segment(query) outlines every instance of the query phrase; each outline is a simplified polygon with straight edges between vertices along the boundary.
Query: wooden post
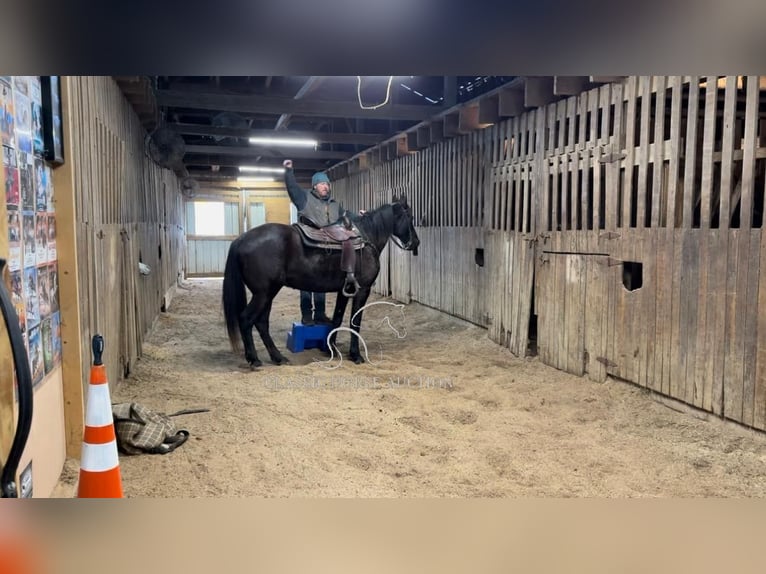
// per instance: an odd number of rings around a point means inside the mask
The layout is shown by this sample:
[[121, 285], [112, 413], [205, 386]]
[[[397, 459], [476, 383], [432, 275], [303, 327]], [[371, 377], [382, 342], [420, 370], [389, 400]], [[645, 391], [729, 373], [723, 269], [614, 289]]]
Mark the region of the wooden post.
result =
[[78, 271], [76, 229], [76, 193], [74, 181], [73, 151], [74, 147], [73, 122], [72, 79], [66, 75], [61, 77], [61, 105], [65, 163], [53, 170], [53, 183], [56, 195], [57, 253], [59, 271], [63, 382], [66, 453], [68, 457], [79, 458], [82, 440], [84, 413], [83, 393], [85, 384], [81, 344]]

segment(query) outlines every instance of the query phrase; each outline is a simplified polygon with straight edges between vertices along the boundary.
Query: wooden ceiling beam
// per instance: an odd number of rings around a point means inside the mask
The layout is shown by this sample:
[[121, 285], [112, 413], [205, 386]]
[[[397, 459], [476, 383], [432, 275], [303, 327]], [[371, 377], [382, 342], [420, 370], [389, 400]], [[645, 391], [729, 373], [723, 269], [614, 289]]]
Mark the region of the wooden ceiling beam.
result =
[[287, 157], [309, 159], [349, 159], [354, 153], [348, 152], [318, 150], [295, 148], [288, 149], [271, 146], [268, 147], [259, 145], [243, 146], [190, 145], [186, 145], [186, 154], [192, 154], [227, 155], [241, 157], [255, 157], [259, 156], [268, 157]]
[[[306, 82], [301, 87], [295, 95], [293, 99], [298, 100], [303, 98], [318, 87], [323, 79], [323, 76], [310, 76]], [[279, 118], [274, 129], [276, 131], [286, 129], [292, 116], [291, 114], [282, 114]]]
[[544, 106], [558, 99], [554, 94], [553, 85], [554, 87], [554, 79], [550, 76], [542, 76], [540, 77], [530, 77], [526, 78], [524, 89], [524, 105], [528, 108], [536, 108]]
[[[184, 135], [217, 136], [223, 136], [247, 139], [251, 137], [269, 137], [275, 135], [273, 130], [267, 129], [255, 129], [224, 127], [183, 123], [172, 123], [167, 125], [177, 133]], [[376, 145], [388, 137], [386, 134], [368, 133], [334, 132], [304, 131], [291, 131], [283, 132], [290, 137], [312, 139], [316, 140], [321, 143], [335, 143], [356, 144], [369, 146]]]
[[317, 170], [328, 169], [328, 164], [333, 164], [337, 162], [331, 160], [323, 161], [314, 159], [298, 158], [293, 155], [264, 158], [259, 163], [254, 161], [257, 156], [249, 157], [233, 156], [210, 154], [212, 155], [199, 155], [185, 156], [183, 160], [185, 166], [206, 167], [214, 166], [227, 167], [238, 167], [242, 165], [261, 165], [271, 167], [280, 167], [282, 160], [289, 157], [294, 160], [295, 169], [306, 169]]
[[355, 103], [322, 100], [318, 101], [296, 100], [292, 98], [260, 95], [241, 95], [211, 92], [189, 93], [177, 90], [157, 90], [157, 101], [159, 106], [236, 112], [241, 113], [266, 113], [278, 115], [286, 114], [306, 116], [349, 118], [387, 119], [409, 121], [423, 121], [445, 110], [440, 106], [398, 105], [389, 105], [374, 109], [364, 109]]
[[588, 76], [555, 76], [553, 91], [555, 96], [567, 96], [578, 95], [586, 90], [590, 82]]

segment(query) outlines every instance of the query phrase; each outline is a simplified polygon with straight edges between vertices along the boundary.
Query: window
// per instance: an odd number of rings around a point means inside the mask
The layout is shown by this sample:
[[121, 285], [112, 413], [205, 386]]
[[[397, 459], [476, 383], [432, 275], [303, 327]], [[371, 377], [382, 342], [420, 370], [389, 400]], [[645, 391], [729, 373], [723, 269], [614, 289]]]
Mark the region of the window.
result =
[[194, 219], [195, 229], [194, 234], [204, 236], [221, 236], [225, 235], [225, 227], [224, 206], [224, 202], [194, 202]]

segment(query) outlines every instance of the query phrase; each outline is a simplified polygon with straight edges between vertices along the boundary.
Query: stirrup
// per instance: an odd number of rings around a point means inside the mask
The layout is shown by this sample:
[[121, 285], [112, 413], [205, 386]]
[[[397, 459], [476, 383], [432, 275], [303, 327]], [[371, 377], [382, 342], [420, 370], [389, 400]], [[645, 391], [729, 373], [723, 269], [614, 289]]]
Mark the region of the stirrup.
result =
[[[351, 297], [355, 296], [360, 287], [360, 286], [353, 273], [349, 273], [346, 278], [342, 291], [342, 294], [347, 297]], [[354, 290], [347, 291], [350, 286]]]

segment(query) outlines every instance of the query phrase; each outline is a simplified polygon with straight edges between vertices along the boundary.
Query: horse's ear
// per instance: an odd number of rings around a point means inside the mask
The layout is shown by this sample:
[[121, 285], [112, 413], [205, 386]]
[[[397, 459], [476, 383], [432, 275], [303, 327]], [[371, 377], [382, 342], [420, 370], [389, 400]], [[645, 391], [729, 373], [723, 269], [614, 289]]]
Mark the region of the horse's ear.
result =
[[402, 193], [402, 194], [399, 198], [400, 203], [402, 203], [402, 205], [407, 206], [407, 199], [404, 193]]
[[395, 194], [392, 199], [392, 203], [397, 203], [399, 200], [397, 196]]

